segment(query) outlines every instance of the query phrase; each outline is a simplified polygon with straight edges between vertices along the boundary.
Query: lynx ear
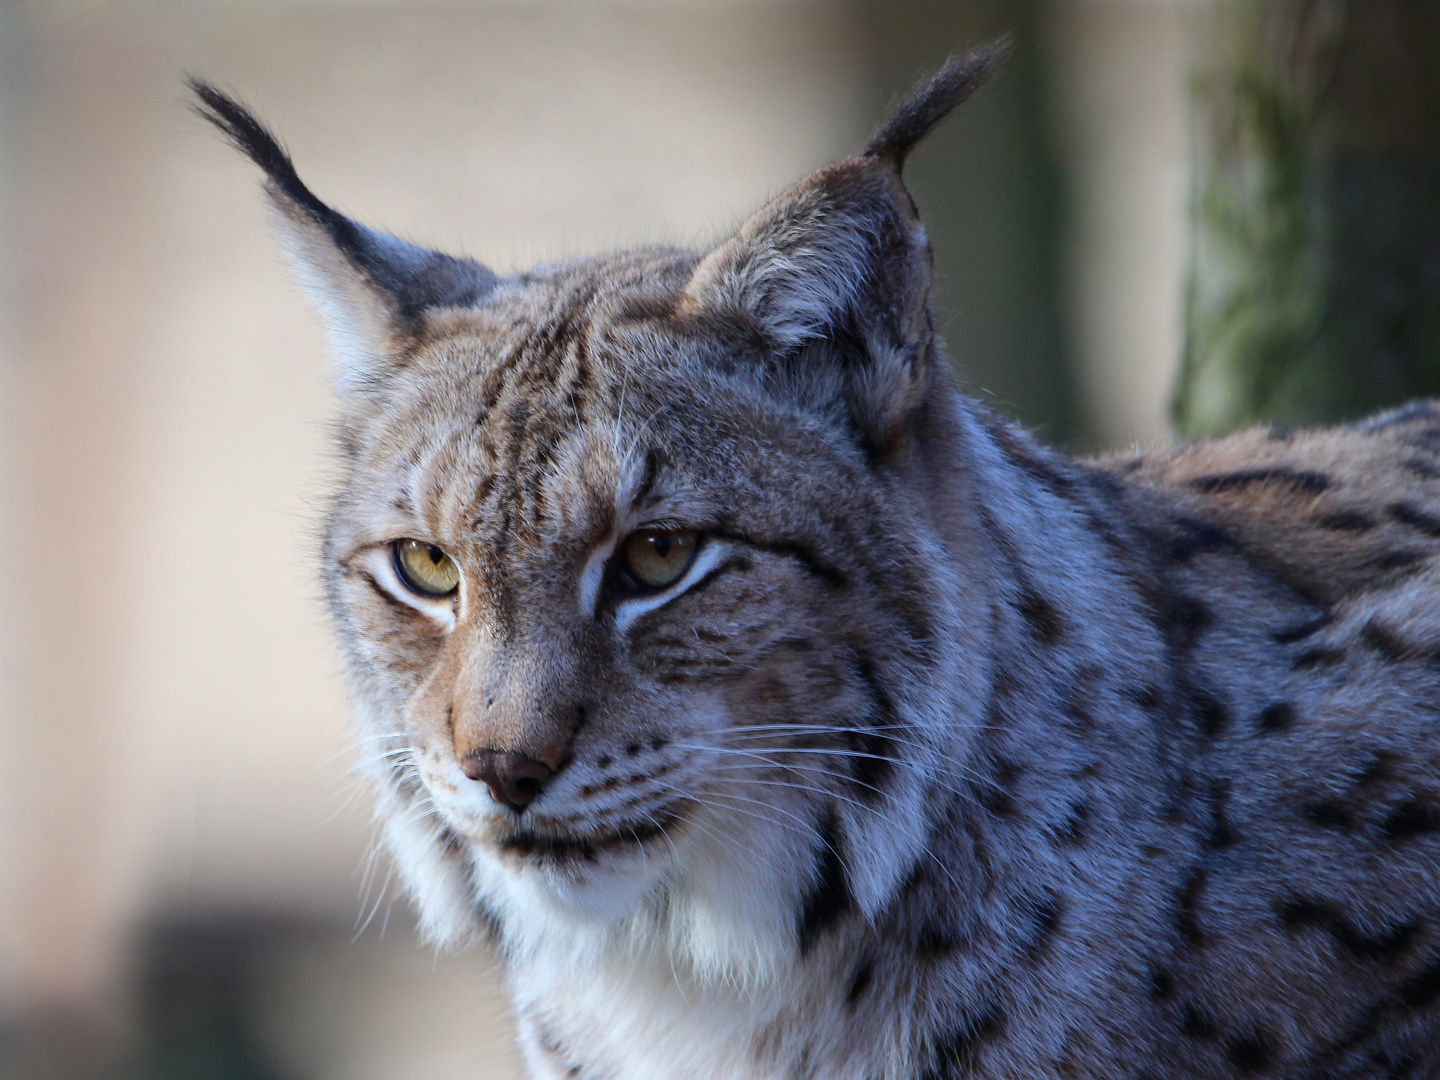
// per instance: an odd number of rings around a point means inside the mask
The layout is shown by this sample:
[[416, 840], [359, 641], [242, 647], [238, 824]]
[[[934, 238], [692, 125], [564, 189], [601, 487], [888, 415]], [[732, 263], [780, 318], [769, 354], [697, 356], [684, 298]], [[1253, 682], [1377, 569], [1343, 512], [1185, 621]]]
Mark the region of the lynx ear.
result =
[[194, 111], [212, 124], [267, 174], [266, 191], [272, 201], [287, 252], [327, 323], [339, 363], [338, 382], [342, 392], [361, 389], [379, 379], [403, 357], [429, 309], [471, 305], [479, 304], [496, 284], [496, 276], [477, 263], [420, 248], [357, 224], [320, 201], [300, 180], [290, 159], [271, 133], [242, 105], [203, 81], [192, 77], [187, 83], [198, 98]]
[[1004, 40], [950, 61], [932, 80], [911, 91], [860, 154], [814, 173], [768, 204], [731, 239], [704, 258], [685, 289], [680, 311], [741, 322], [760, 339], [782, 378], [789, 373], [808, 386], [838, 383], [859, 426], [872, 446], [883, 449], [894, 441], [901, 421], [922, 398], [929, 378], [931, 332], [927, 307], [932, 276], [929, 243], [900, 175], [905, 159], [916, 143], [987, 79], [1009, 48]]

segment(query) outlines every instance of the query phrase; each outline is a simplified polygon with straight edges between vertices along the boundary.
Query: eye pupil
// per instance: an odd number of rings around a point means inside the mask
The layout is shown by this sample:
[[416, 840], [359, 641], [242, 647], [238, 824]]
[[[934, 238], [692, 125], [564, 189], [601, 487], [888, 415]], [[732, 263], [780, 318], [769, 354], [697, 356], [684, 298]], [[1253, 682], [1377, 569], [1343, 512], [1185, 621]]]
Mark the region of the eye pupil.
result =
[[433, 564], [437, 567], [443, 563], [447, 557], [442, 550], [433, 545], [430, 545], [427, 552]]
[[652, 541], [656, 555], [663, 560], [668, 558], [672, 545], [671, 539], [668, 535], [663, 534], [654, 537]]

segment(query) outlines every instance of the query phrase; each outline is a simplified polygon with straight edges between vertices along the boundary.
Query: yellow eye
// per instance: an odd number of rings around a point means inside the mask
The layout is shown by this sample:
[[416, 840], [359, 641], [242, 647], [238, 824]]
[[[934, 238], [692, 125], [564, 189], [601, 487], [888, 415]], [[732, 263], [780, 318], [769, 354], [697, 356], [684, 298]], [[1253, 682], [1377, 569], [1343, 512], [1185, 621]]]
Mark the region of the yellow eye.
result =
[[403, 539], [394, 542], [394, 560], [397, 571], [405, 585], [419, 595], [438, 598], [450, 595], [457, 588], [461, 574], [456, 563], [438, 547], [420, 540]]
[[623, 542], [620, 553], [621, 565], [639, 587], [651, 589], [664, 588], [678, 580], [688, 569], [695, 553], [698, 535], [692, 530], [641, 530], [632, 534]]

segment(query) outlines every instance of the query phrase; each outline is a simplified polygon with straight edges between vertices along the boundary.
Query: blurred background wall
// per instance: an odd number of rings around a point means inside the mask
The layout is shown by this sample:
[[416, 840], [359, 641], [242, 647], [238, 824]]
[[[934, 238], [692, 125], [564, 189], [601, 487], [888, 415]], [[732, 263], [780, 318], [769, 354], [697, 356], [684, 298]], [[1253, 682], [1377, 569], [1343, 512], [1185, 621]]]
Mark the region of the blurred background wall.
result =
[[[1194, 86], [1214, 117], [1238, 55], [1233, 5], [1175, 0], [590, 3], [285, 1], [200, 3], [0, 0], [0, 925], [0, 1076], [362, 1080], [517, 1076], [503, 1006], [487, 956], [436, 957], [419, 946], [370, 846], [366, 794], [349, 779], [343, 701], [315, 574], [317, 529], [327, 490], [329, 396], [319, 327], [274, 251], [253, 170], [187, 113], [179, 77], [192, 71], [237, 91], [281, 131], [315, 191], [362, 221], [511, 270], [568, 253], [653, 241], [707, 244], [802, 173], [859, 146], [890, 100], [954, 49], [1010, 31], [1018, 44], [1006, 73], [929, 141], [908, 170], [937, 251], [936, 309], [961, 379], [974, 392], [1069, 449], [1098, 449], [1170, 439], [1178, 375], [1216, 363], [1185, 301], [1205, 291], [1192, 192], [1257, 172], [1242, 148], [1224, 153], [1195, 110]], [[1343, 15], [1344, 3], [1290, 4]]]

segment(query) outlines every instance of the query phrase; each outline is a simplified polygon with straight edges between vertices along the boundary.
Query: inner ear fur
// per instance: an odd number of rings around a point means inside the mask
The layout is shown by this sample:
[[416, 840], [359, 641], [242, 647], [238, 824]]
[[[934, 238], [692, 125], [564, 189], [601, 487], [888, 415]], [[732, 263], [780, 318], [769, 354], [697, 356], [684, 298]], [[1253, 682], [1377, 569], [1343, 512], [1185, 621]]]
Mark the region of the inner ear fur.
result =
[[[680, 313], [734, 322], [761, 342], [773, 375], [788, 371], [809, 385], [839, 386], [852, 417], [873, 449], [894, 447], [908, 415], [920, 403], [933, 372], [932, 326], [928, 306], [933, 273], [930, 247], [914, 202], [900, 177], [905, 160], [917, 142], [990, 77], [1009, 47], [1003, 40], [954, 59], [905, 98], [860, 154], [819, 170], [771, 201], [700, 263], [681, 296]], [[795, 368], [816, 363], [832, 367], [828, 380]]]
[[265, 189], [275, 210], [285, 250], [327, 324], [338, 361], [338, 384], [341, 391], [361, 390], [377, 382], [405, 356], [422, 328], [427, 312], [441, 308], [481, 304], [497, 283], [495, 275], [475, 262], [422, 248], [360, 225], [322, 202], [300, 179], [287, 153], [267, 128], [244, 106], [205, 82], [192, 78], [188, 84], [196, 96], [195, 112], [216, 127], [238, 149], [266, 172]]
[[742, 322], [761, 341], [776, 374], [799, 365], [827, 363], [838, 368], [835, 372], [858, 422], [874, 438], [922, 395], [925, 372], [920, 360], [928, 351], [927, 305], [932, 274], [929, 245], [913, 205], [895, 169], [885, 161], [863, 157], [841, 161], [812, 175], [764, 207], [730, 239], [703, 259], [686, 288], [681, 308]]

